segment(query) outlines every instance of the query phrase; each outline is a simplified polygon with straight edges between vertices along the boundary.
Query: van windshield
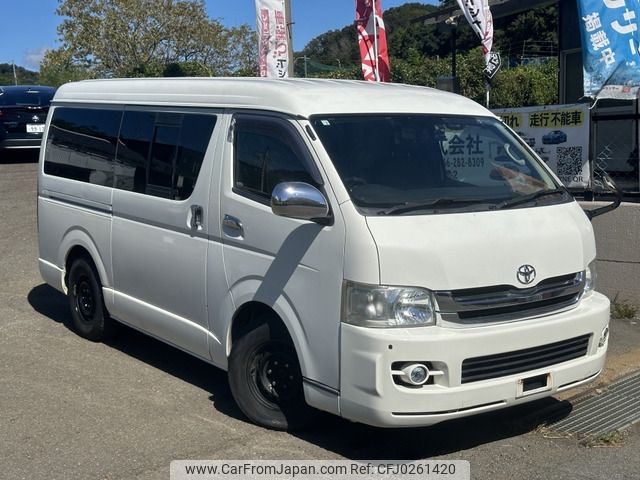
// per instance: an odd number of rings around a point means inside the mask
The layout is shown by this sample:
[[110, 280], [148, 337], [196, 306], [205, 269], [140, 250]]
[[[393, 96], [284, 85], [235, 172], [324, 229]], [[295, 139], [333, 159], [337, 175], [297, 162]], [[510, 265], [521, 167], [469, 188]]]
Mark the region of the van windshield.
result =
[[488, 117], [443, 116], [427, 115], [364, 115], [315, 116], [311, 118], [312, 124], [336, 168], [355, 205], [365, 215], [403, 215], [518, 208], [572, 201], [571, 195], [549, 175], [539, 162], [499, 120]]

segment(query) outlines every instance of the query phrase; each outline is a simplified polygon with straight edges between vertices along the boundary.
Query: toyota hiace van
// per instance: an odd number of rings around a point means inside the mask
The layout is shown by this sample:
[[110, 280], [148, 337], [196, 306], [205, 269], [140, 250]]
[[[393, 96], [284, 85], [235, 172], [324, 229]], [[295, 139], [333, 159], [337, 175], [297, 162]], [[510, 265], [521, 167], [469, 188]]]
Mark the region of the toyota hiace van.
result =
[[309, 406], [359, 422], [380, 426], [420, 426], [515, 405], [558, 393], [593, 380], [604, 366], [608, 338], [609, 300], [594, 290], [596, 251], [593, 230], [587, 215], [530, 147], [488, 110], [461, 96], [421, 87], [333, 80], [207, 79], [94, 80], [63, 85], [57, 92], [48, 116], [39, 165], [38, 206], [39, 266], [44, 280], [68, 296], [73, 325], [81, 336], [96, 341], [112, 334], [119, 321], [228, 371], [231, 391], [241, 410], [256, 424], [278, 429], [296, 428], [307, 420]]

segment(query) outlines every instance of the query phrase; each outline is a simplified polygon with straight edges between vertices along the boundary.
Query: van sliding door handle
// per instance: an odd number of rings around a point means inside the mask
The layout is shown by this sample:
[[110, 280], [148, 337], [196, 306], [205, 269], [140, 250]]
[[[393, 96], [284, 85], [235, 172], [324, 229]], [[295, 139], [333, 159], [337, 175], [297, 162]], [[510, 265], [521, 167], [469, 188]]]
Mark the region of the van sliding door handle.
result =
[[193, 230], [202, 230], [203, 226], [203, 207], [198, 205], [191, 205], [190, 209], [189, 222], [189, 227]]
[[231, 229], [241, 231], [243, 227], [241, 221], [237, 218], [226, 214], [223, 218], [223, 226]]

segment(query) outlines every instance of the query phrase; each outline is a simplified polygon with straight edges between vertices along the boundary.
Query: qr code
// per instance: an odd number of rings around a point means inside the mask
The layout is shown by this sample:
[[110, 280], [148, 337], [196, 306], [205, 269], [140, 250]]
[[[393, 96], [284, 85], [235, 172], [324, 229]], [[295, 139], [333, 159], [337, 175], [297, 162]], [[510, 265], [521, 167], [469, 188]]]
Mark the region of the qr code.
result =
[[571, 177], [583, 174], [582, 173], [582, 146], [575, 146], [573, 147], [557, 147], [557, 175], [561, 177]]

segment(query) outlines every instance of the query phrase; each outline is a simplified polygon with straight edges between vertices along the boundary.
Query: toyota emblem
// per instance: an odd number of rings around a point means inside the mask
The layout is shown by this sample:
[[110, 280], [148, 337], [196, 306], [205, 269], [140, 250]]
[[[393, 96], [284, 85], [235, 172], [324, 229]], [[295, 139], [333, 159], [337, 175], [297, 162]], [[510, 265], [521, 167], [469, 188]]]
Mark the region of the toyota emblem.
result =
[[519, 282], [526, 285], [532, 283], [536, 276], [536, 271], [534, 267], [530, 265], [526, 264], [518, 268], [517, 273], [517, 278]]

